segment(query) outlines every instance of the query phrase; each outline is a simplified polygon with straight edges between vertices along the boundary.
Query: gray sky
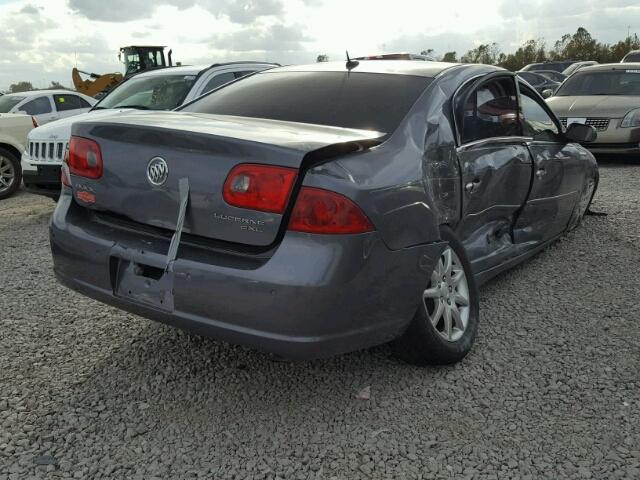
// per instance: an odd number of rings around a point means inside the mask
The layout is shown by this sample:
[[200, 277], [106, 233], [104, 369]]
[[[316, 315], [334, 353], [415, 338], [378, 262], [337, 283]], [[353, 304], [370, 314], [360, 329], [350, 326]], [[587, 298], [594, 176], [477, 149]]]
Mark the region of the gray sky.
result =
[[474, 46], [486, 42], [498, 42], [503, 51], [512, 51], [529, 38], [545, 38], [550, 45], [564, 33], [573, 33], [580, 26], [585, 26], [598, 40], [610, 42], [625, 38], [629, 26], [632, 33], [640, 30], [640, 2], [636, 0], [455, 0], [448, 1], [398, 0], [383, 2], [356, 0], [0, 0], [0, 90], [8, 88], [9, 84], [23, 80], [31, 81], [35, 87], [45, 87], [53, 80], [69, 85], [72, 66], [99, 73], [123, 70], [117, 59], [118, 47], [130, 44], [163, 44], [173, 48], [175, 60], [188, 64], [207, 64], [228, 60], [269, 60], [285, 64], [313, 62], [318, 54], [325, 53], [332, 59], [342, 59], [347, 48], [353, 56], [393, 51], [417, 52], [433, 47], [439, 55], [451, 49], [463, 53]]

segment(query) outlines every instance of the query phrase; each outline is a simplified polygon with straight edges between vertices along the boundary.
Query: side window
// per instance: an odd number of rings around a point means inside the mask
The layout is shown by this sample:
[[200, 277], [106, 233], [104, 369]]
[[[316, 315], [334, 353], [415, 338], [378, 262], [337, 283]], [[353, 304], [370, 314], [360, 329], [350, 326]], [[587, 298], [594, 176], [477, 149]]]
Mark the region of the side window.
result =
[[538, 101], [533, 93], [521, 84], [521, 121], [524, 135], [540, 140], [556, 141], [559, 133], [558, 127], [551, 117]]
[[[468, 91], [462, 90], [456, 98], [457, 104], [456, 109], [460, 133], [461, 143], [467, 143], [488, 138], [517, 136], [521, 135], [518, 123], [517, 104], [515, 82], [510, 78], [498, 78], [482, 85], [468, 95]], [[466, 105], [460, 105], [466, 100]]]
[[53, 112], [52, 111], [51, 104], [49, 98], [45, 96], [43, 96], [30, 101], [18, 109], [25, 111], [29, 115], [39, 115]]
[[57, 111], [66, 111], [79, 109], [86, 108], [90, 108], [90, 104], [80, 97], [70, 94], [53, 94], [54, 102]]
[[206, 93], [220, 86], [232, 81], [236, 79], [236, 76], [231, 72], [226, 72], [228, 73], [223, 73], [213, 76], [206, 85], [203, 89], [201, 93], [202, 94]]
[[250, 70], [252, 71], [240, 71], [234, 72], [234, 75], [236, 79], [247, 75], [255, 72], [255, 70]]

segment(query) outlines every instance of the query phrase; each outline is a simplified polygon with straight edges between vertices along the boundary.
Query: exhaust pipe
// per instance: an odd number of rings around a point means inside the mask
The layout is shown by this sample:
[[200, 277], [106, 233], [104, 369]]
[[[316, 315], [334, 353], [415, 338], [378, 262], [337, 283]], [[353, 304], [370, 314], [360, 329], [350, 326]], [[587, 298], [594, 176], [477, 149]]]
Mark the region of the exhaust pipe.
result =
[[174, 65], [172, 63], [172, 50], [170, 49], [168, 53], [168, 62], [169, 66], [170, 66]]

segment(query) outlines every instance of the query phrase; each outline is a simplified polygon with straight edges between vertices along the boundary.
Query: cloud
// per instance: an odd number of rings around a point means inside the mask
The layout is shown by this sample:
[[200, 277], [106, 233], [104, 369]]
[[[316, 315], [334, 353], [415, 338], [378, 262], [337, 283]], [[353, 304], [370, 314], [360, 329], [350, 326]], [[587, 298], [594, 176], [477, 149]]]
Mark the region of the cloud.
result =
[[67, 39], [57, 39], [49, 41], [47, 49], [58, 54], [88, 54], [92, 55], [115, 54], [108, 44], [104, 37], [98, 35], [94, 37], [74, 37]]
[[265, 28], [252, 26], [244, 28], [228, 34], [221, 34], [215, 35], [210, 38], [216, 49], [227, 50], [234, 52], [292, 52], [304, 50], [303, 43], [312, 40], [304, 34], [302, 25], [291, 25], [275, 24]]
[[27, 4], [21, 9], [19, 13], [27, 14], [32, 15], [38, 15], [40, 12], [39, 8], [33, 5], [29, 4]]
[[126, 22], [151, 17], [158, 6], [165, 5], [170, 5], [182, 9], [188, 8], [194, 5], [194, 0], [161, 0], [159, 1], [151, 0], [68, 0], [68, 6], [75, 12], [91, 20], [111, 22]]
[[58, 26], [55, 22], [41, 14], [40, 10], [32, 5], [27, 5], [19, 11], [14, 12], [0, 19], [0, 42], [3, 46], [0, 50], [0, 59], [8, 57], [15, 58], [15, 53], [30, 49], [42, 34]]
[[[214, 13], [227, 15], [232, 22], [242, 24], [249, 24], [259, 17], [270, 16], [280, 16], [284, 11], [283, 6], [280, 0], [234, 0], [236, 1], [226, 2], [227, 4], [220, 7], [218, 13], [214, 7], [210, 9]], [[222, 2], [209, 2], [216, 5]]]
[[279, 18], [285, 11], [281, 0], [162, 0], [68, 0], [69, 7], [77, 13], [91, 20], [110, 22], [127, 22], [152, 17], [157, 8], [165, 6], [175, 7], [180, 10], [184, 10], [196, 6], [200, 7], [219, 17], [224, 16], [234, 23], [241, 24], [249, 24], [262, 17], [274, 16]]

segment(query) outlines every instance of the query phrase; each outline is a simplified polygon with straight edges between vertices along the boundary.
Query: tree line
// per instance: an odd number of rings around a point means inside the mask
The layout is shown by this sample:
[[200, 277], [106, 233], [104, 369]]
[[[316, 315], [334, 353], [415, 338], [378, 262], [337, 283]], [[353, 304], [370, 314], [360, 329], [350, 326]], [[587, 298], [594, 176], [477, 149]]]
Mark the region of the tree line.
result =
[[[25, 81], [21, 81], [10, 85], [9, 89], [4, 93], [17, 93], [37, 90], [39, 89], [34, 88], [31, 82]], [[55, 81], [52, 81], [50, 86], [41, 90], [54, 90], [59, 89], [70, 90], [69, 88], [64, 86], [60, 83]]]
[[[544, 39], [537, 39], [528, 40], [513, 53], [503, 53], [497, 42], [482, 44], [459, 57], [456, 51], [447, 52], [437, 59], [444, 62], [461, 63], [478, 63], [496, 65], [516, 72], [531, 63], [538, 63], [557, 60], [568, 60], [583, 61], [592, 60], [602, 63], [617, 63], [631, 50], [640, 49], [640, 39], [636, 34], [630, 35], [625, 39], [612, 44], [601, 43], [590, 34], [587, 29], [581, 27], [573, 34], [566, 34], [554, 43], [552, 47], [548, 49]], [[420, 54], [436, 58], [434, 49], [421, 50]], [[317, 56], [317, 62], [325, 62], [330, 60], [325, 53]]]
[[568, 60], [583, 61], [592, 60], [602, 63], [617, 63], [631, 50], [640, 49], [640, 39], [636, 34], [630, 35], [626, 39], [610, 44], [600, 42], [591, 35], [586, 28], [581, 27], [573, 34], [566, 34], [556, 41], [551, 48], [547, 48], [546, 42], [542, 39], [527, 41], [514, 52], [506, 54], [501, 51], [497, 43], [482, 44], [467, 52], [458, 59], [457, 52], [446, 52], [440, 60], [447, 62], [478, 63], [497, 65], [512, 71], [516, 71], [531, 63], [559, 60]]

